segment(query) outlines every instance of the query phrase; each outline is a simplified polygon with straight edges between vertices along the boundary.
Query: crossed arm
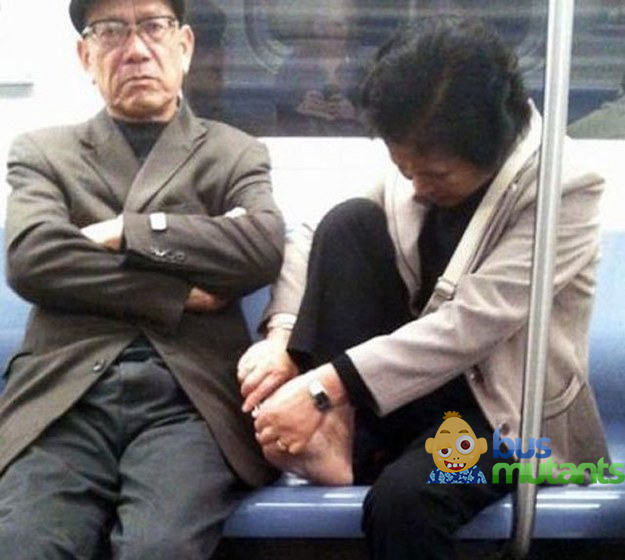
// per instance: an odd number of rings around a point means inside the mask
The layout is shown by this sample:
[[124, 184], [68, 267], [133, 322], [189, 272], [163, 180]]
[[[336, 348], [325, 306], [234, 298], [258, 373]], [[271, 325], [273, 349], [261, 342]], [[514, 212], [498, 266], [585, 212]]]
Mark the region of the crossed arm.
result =
[[[140, 255], [141, 245], [152, 240], [147, 215], [129, 213], [82, 227], [76, 224], [76, 207], [85, 201], [80, 197], [91, 197], [88, 204], [93, 204], [93, 196], [78, 177], [83, 168], [71, 161], [70, 170], [57, 168], [49, 159], [45, 148], [36, 136], [25, 135], [15, 141], [10, 154], [8, 181], [12, 188], [7, 211], [7, 270], [9, 283], [24, 298], [38, 305], [73, 312], [98, 314], [175, 330], [184, 311], [213, 311], [229, 300], [272, 280], [279, 269], [282, 255], [282, 219], [270, 196], [266, 155], [255, 146], [243, 154], [232, 173], [224, 204], [226, 212], [238, 207], [243, 210], [231, 216], [187, 215], [172, 215], [166, 241], [174, 247], [179, 247], [189, 255], [182, 263]], [[106, 215], [113, 207], [107, 200], [95, 202], [99, 215]], [[133, 235], [128, 247], [123, 248], [121, 236], [129, 231]], [[134, 259], [129, 258], [130, 249], [135, 250]]]
[[[102, 221], [81, 228], [81, 233], [96, 244], [111, 251], [120, 252], [123, 244], [124, 224], [123, 213], [114, 218]], [[188, 311], [200, 313], [208, 313], [217, 311], [223, 307], [228, 303], [228, 299], [205, 291], [198, 287], [192, 286], [184, 305], [184, 309]], [[246, 211], [242, 210], [243, 214], [236, 213], [238, 215], [244, 215]]]

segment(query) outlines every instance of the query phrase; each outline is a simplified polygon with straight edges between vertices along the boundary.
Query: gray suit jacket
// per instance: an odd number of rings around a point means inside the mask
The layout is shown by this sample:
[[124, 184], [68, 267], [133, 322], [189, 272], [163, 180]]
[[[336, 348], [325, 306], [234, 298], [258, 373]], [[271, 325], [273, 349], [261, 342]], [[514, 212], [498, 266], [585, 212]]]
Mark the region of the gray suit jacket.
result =
[[[20, 295], [34, 304], [22, 348], [9, 365], [7, 385], [0, 401], [0, 471], [54, 420], [62, 415], [91, 387], [124, 347], [141, 334], [148, 337], [207, 422], [229, 462], [244, 480], [253, 485], [266, 483], [274, 474], [261, 456], [249, 419], [240, 412], [241, 401], [236, 376], [236, 361], [250, 342], [237, 298], [273, 280], [279, 271], [283, 248], [283, 220], [271, 196], [268, 155], [263, 145], [245, 134], [221, 123], [197, 119], [184, 103], [141, 167], [124, 138], [105, 111], [84, 124], [49, 129], [23, 135], [15, 140], [8, 159], [8, 181], [12, 188], [8, 204], [6, 233], [8, 282]], [[125, 249], [120, 253], [106, 251], [83, 236], [79, 229], [93, 223], [124, 213]], [[186, 312], [183, 307], [192, 285], [229, 298], [232, 303], [218, 312], [207, 314]], [[164, 231], [153, 231], [148, 215], [153, 212], [166, 212], [168, 228]], [[236, 207], [245, 208], [245, 216], [229, 217], [224, 214]]]
[[[499, 427], [501, 436], [519, 438], [523, 371], [528, 322], [533, 236], [536, 204], [537, 158], [542, 123], [535, 110], [529, 130], [519, 141], [498, 174], [510, 177], [498, 197], [493, 218], [481, 235], [470, 240], [471, 256], [454, 292], [439, 306], [427, 305], [426, 312], [387, 336], [377, 337], [346, 351], [374, 398], [378, 414], [384, 415], [435, 390], [456, 376], [465, 375], [475, 397], [494, 430]], [[563, 194], [557, 232], [557, 250], [543, 429], [541, 436], [549, 437], [555, 463], [597, 462], [602, 456], [607, 458], [607, 447], [588, 378], [588, 333], [599, 247], [599, 203], [603, 181], [577, 151], [574, 140], [566, 143], [562, 182]], [[398, 268], [411, 296], [417, 295], [421, 282], [418, 240], [427, 208], [414, 200], [413, 186], [392, 166], [372, 191], [372, 198], [384, 208], [395, 249]], [[267, 313], [296, 313], [305, 281], [306, 255], [306, 235], [301, 232], [295, 242], [288, 244], [280, 280], [274, 287], [273, 298]]]

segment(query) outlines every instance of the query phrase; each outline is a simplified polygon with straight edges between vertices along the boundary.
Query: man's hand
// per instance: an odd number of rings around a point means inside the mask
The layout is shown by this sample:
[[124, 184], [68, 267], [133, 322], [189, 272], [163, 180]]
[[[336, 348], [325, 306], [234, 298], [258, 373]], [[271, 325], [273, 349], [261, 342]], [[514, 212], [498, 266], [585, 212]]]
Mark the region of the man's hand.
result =
[[196, 287], [193, 287], [190, 292], [186, 302], [184, 306], [185, 310], [200, 313], [208, 313], [217, 311], [224, 307], [228, 302], [228, 300], [216, 295], [208, 293]]
[[334, 116], [329, 112], [325, 98], [322, 92], [315, 90], [308, 90], [303, 99], [296, 108], [296, 112], [306, 116], [324, 119], [327, 120], [334, 120]]
[[286, 346], [290, 332], [274, 328], [268, 334], [267, 338], [251, 346], [239, 360], [237, 377], [241, 385], [241, 393], [245, 400], [242, 408], [243, 412], [249, 412], [272, 394], [275, 390], [294, 377], [298, 375], [299, 370], [286, 351]]
[[121, 214], [115, 218], [95, 223], [81, 229], [81, 233], [95, 243], [113, 251], [120, 251], [124, 227], [123, 216]]
[[357, 114], [354, 106], [343, 94], [334, 94], [328, 101], [326, 107], [328, 112], [334, 119], [347, 120], [355, 120]]

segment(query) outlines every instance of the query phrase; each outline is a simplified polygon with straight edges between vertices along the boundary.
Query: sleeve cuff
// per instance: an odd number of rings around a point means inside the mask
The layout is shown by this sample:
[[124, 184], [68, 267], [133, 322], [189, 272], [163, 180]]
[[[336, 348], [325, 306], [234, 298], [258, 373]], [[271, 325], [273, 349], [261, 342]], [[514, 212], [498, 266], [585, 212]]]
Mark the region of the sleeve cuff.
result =
[[331, 362], [338, 374], [347, 392], [350, 402], [354, 407], [361, 408], [373, 408], [375, 403], [373, 396], [367, 386], [363, 381], [353, 363], [347, 354], [343, 353], [338, 356]]
[[292, 330], [298, 316], [290, 313], [276, 313], [269, 319], [266, 325], [266, 329], [269, 330], [273, 328], [280, 328], [290, 330]]

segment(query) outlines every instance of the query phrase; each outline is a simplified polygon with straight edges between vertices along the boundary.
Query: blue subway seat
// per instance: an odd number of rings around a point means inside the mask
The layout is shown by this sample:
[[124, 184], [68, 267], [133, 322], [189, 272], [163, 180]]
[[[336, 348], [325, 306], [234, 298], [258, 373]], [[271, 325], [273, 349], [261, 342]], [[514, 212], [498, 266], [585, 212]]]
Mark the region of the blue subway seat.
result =
[[[312, 485], [290, 475], [284, 475], [276, 484], [254, 491], [246, 498], [225, 525], [224, 535], [231, 538], [293, 538], [297, 539], [358, 538], [362, 536], [360, 528], [361, 507], [368, 488], [363, 486], [345, 487], [321, 487]], [[612, 463], [625, 463], [625, 416], [619, 411], [625, 399], [625, 312], [622, 283], [625, 278], [625, 231], [604, 232], [602, 243], [602, 258], [599, 268], [596, 301], [590, 335], [590, 361], [591, 379], [596, 392], [610, 447]], [[585, 487], [571, 486], [541, 487], [538, 493], [535, 537], [541, 539], [621, 539], [625, 532], [625, 484], [597, 484]], [[0, 364], [3, 371], [11, 356], [18, 348], [26, 322], [29, 306], [11, 291], [3, 280], [0, 284]], [[508, 537], [512, 516], [512, 500], [508, 497], [486, 509], [458, 532], [462, 539], [502, 539]], [[250, 329], [254, 336], [264, 307], [269, 297], [269, 288], [264, 288], [243, 299], [242, 306]], [[0, 273], [4, 276], [4, 263], [0, 258]], [[0, 243], [4, 233], [0, 228]]]

